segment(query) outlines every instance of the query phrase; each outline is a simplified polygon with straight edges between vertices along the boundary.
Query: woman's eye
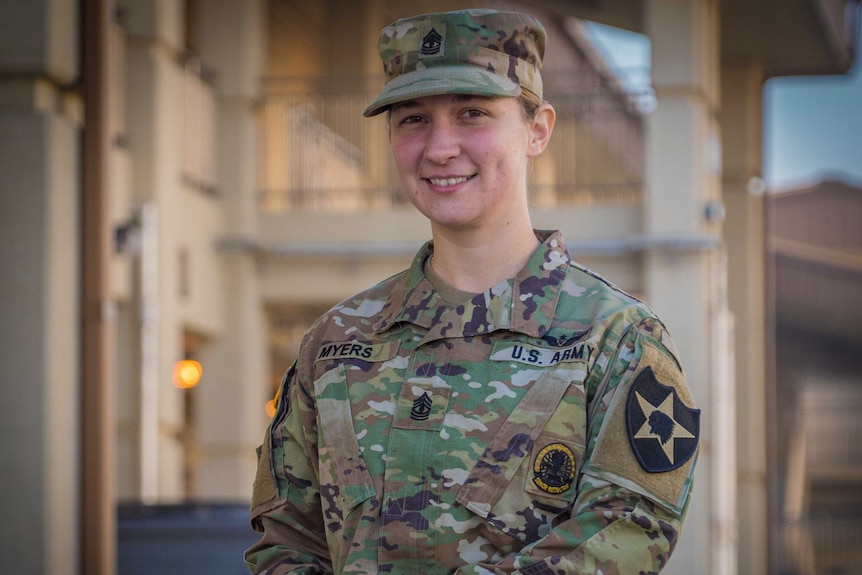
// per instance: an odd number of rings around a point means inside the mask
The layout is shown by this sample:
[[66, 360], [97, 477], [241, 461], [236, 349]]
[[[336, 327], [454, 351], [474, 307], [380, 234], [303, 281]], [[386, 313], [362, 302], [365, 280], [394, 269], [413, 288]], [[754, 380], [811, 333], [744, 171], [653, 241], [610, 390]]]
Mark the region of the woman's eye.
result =
[[478, 109], [467, 109], [463, 114], [464, 117], [469, 118], [476, 118], [481, 117], [485, 115], [485, 111]]
[[423, 119], [421, 116], [417, 115], [409, 115], [411, 116], [406, 116], [399, 122], [402, 124], [412, 124], [421, 122]]

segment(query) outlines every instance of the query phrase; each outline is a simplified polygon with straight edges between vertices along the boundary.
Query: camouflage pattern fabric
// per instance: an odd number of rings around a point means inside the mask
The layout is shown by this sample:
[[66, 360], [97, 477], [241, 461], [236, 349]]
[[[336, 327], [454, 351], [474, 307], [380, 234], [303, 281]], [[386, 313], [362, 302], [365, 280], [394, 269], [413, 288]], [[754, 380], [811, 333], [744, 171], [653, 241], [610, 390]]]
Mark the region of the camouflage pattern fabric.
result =
[[382, 30], [378, 42], [378, 49], [386, 76], [386, 85], [364, 112], [364, 116], [373, 116], [384, 111], [393, 104], [419, 97], [444, 94], [467, 94], [494, 97], [518, 97], [524, 89], [533, 95], [532, 99], [539, 103], [544, 92], [540, 70], [546, 45], [546, 33], [542, 24], [533, 17], [522, 13], [475, 9], [422, 15], [397, 20]]
[[460, 305], [447, 305], [422, 271], [434, 247], [426, 244], [407, 271], [333, 307], [305, 335], [297, 361], [284, 378], [277, 412], [261, 447], [252, 505], [252, 526], [264, 535], [245, 555], [252, 573], [419, 574], [586, 574], [659, 573], [677, 542], [691, 493], [697, 439], [696, 412], [666, 329], [648, 307], [572, 261], [558, 232], [538, 232], [543, 242], [519, 274]]

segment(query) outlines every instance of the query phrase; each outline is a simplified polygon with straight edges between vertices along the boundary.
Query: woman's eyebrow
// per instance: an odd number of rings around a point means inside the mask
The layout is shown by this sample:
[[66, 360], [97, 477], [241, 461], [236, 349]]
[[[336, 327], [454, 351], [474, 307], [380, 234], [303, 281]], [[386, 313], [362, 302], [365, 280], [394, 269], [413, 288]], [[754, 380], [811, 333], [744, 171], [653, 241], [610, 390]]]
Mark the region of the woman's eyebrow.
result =
[[[449, 96], [455, 101], [459, 103], [474, 101], [480, 101], [485, 102], [493, 99], [492, 97], [472, 94], [453, 94]], [[413, 108], [420, 107], [421, 104], [418, 98], [415, 99], [407, 100], [393, 105], [391, 109], [394, 110], [401, 108]]]

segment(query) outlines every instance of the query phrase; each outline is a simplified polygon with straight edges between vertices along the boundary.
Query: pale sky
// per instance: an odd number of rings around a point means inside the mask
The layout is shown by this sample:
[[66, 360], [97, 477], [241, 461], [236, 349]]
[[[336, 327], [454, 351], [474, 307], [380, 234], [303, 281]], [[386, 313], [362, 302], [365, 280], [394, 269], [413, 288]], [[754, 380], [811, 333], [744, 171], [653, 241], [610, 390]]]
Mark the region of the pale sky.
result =
[[[767, 82], [763, 92], [764, 138], [764, 179], [772, 191], [779, 191], [810, 185], [824, 178], [840, 179], [853, 185], [862, 186], [862, 19], [857, 36], [857, 57], [853, 68], [847, 75], [837, 76], [776, 78]], [[612, 67], [636, 84], [643, 87], [649, 64], [649, 41], [645, 36], [589, 23], [588, 28], [598, 48]]]
[[775, 78], [767, 82], [764, 92], [764, 166], [765, 178], [773, 190], [783, 190], [814, 183], [825, 178], [840, 179], [854, 185], [862, 185], [862, 61], [862, 27], [857, 36], [857, 54], [853, 69], [846, 75], [840, 76]]

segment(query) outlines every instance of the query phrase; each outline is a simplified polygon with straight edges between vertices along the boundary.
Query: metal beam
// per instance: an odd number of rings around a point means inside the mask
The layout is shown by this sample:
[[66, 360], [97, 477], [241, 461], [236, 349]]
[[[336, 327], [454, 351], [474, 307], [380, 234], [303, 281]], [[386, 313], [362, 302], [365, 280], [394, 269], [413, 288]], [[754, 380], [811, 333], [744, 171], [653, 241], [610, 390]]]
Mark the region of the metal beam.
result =
[[83, 0], [83, 74], [85, 117], [83, 136], [82, 227], [82, 393], [82, 500], [81, 511], [82, 535], [81, 572], [87, 575], [113, 575], [116, 568], [116, 514], [113, 479], [115, 467], [114, 447], [113, 346], [116, 314], [110, 291], [110, 271], [113, 240], [108, 199], [108, 158], [110, 147], [107, 113], [109, 106], [109, 61], [111, 46], [109, 39], [113, 4], [111, 0]]

